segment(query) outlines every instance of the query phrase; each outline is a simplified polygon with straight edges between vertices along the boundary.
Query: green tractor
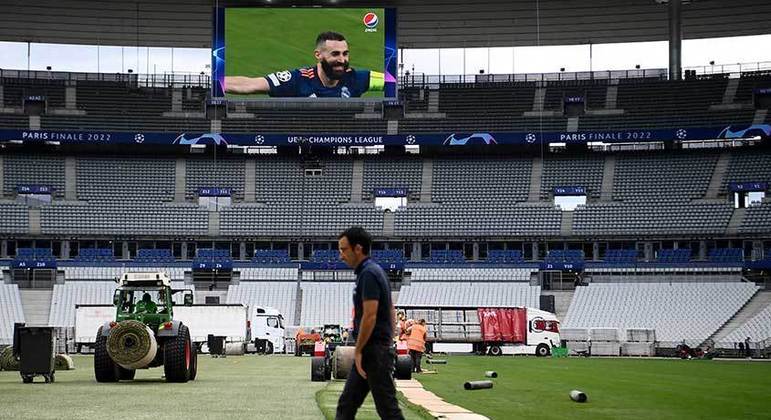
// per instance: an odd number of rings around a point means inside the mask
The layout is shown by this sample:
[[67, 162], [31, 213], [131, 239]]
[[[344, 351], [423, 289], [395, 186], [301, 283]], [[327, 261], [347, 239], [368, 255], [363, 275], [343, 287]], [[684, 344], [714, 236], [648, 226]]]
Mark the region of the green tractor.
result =
[[115, 320], [106, 323], [98, 329], [95, 346], [94, 369], [97, 382], [116, 382], [122, 380], [133, 380], [137, 369], [163, 366], [166, 382], [185, 382], [195, 379], [197, 371], [197, 353], [187, 326], [174, 319], [173, 308], [175, 304], [172, 298], [174, 294], [182, 293], [184, 306], [193, 306], [193, 293], [191, 289], [172, 290], [170, 278], [164, 273], [125, 273], [119, 280], [119, 285], [112, 300], [116, 308]]

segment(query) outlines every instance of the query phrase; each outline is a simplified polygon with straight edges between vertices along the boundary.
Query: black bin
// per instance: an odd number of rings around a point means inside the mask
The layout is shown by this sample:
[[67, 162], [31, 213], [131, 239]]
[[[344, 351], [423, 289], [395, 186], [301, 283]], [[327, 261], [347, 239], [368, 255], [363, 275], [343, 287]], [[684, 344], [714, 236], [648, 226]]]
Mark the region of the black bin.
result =
[[20, 364], [19, 371], [24, 383], [31, 383], [35, 376], [43, 376], [46, 383], [52, 383], [55, 379], [54, 370], [55, 348], [55, 340], [53, 327], [35, 327], [25, 326], [18, 328], [18, 347], [20, 359]]
[[207, 343], [209, 350], [210, 355], [214, 356], [221, 355], [225, 355], [225, 336], [217, 336], [210, 334], [207, 337]]

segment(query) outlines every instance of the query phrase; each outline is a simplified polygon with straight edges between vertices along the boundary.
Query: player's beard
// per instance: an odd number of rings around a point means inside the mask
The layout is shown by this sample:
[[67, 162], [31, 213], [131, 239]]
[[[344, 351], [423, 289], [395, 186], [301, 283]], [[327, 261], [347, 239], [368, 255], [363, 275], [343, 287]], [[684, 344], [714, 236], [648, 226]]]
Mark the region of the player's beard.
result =
[[[339, 80], [343, 78], [349, 66], [348, 61], [341, 64], [330, 64], [327, 60], [322, 60], [321, 63], [322, 69], [328, 78], [334, 80]], [[342, 66], [342, 70], [335, 70], [334, 67], [337, 66]]]

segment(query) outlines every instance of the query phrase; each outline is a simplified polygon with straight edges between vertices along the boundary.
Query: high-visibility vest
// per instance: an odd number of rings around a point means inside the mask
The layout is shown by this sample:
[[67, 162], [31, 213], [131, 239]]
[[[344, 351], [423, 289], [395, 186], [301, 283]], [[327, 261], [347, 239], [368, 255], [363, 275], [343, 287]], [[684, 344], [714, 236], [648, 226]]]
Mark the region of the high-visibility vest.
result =
[[402, 341], [406, 341], [408, 335], [406, 332], [407, 324], [406, 320], [402, 320], [400, 321], [399, 322], [399, 340]]
[[425, 352], [425, 348], [426, 328], [422, 325], [417, 323], [412, 325], [412, 326], [407, 342], [408, 349], [420, 352]]

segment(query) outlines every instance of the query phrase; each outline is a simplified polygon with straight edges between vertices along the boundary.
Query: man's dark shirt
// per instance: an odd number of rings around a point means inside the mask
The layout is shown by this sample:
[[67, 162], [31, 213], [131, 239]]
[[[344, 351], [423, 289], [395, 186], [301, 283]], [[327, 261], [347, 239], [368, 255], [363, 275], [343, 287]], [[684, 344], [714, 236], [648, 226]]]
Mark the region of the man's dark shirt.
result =
[[356, 284], [353, 295], [354, 305], [354, 323], [353, 338], [358, 337], [363, 311], [363, 300], [378, 300], [378, 305], [375, 326], [367, 344], [378, 344], [389, 345], [393, 343], [392, 305], [390, 285], [383, 269], [371, 259], [367, 258], [361, 262], [355, 270], [356, 278]]

